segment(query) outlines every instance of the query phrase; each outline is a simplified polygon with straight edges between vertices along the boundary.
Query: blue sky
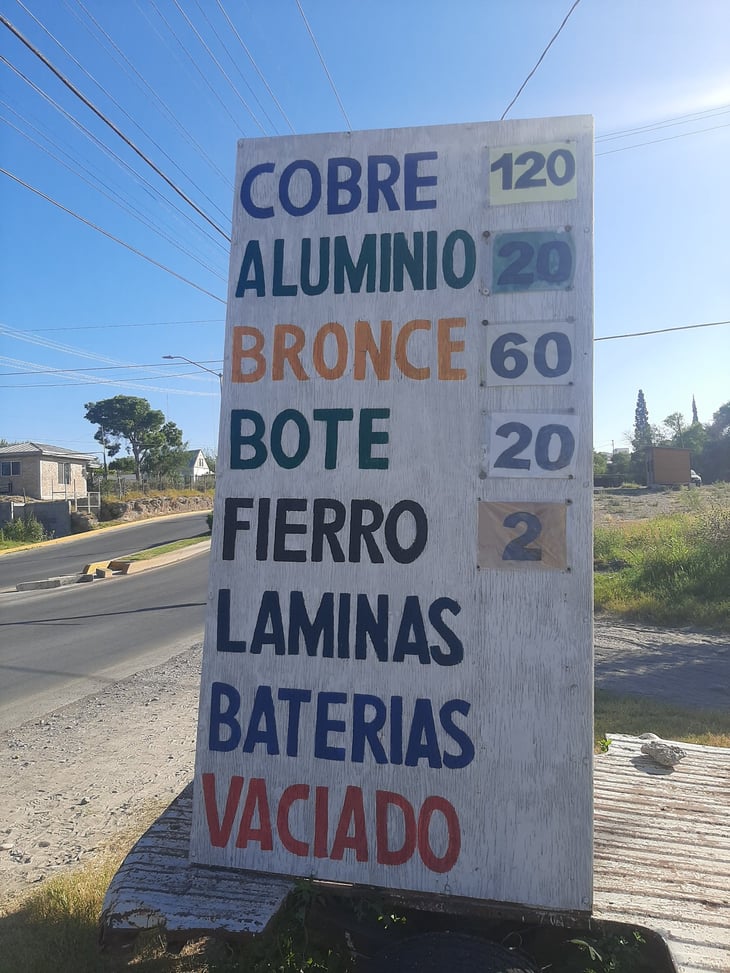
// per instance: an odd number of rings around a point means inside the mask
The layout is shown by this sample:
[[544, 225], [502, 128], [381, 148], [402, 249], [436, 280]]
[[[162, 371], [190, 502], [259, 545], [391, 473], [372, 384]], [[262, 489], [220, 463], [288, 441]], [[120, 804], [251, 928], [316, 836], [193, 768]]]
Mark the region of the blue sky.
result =
[[[0, 30], [0, 163], [7, 171], [149, 258], [137, 255], [0, 173], [2, 272], [0, 279], [0, 438], [34, 440], [98, 454], [93, 426], [84, 419], [85, 403], [120, 394], [143, 396], [180, 426], [191, 447], [216, 448], [219, 398], [216, 376], [163, 355], [185, 356], [216, 372], [222, 367], [226, 283], [230, 222], [236, 142], [241, 137], [498, 120], [572, 5], [568, 0], [300, 0], [350, 124], [342, 112], [295, 0], [8, 0], [0, 0], [0, 12], [212, 220], [213, 227], [177, 196], [3, 25]], [[724, 321], [730, 318], [729, 192], [730, 148], [730, 6], [723, 0], [612, 0], [581, 0], [507, 117], [526, 118], [592, 113], [596, 127], [595, 224], [595, 337]], [[677, 410], [690, 418], [693, 394], [703, 422], [730, 397], [730, 324], [595, 343], [595, 447], [606, 450], [626, 444], [639, 387], [644, 390], [652, 423]]]

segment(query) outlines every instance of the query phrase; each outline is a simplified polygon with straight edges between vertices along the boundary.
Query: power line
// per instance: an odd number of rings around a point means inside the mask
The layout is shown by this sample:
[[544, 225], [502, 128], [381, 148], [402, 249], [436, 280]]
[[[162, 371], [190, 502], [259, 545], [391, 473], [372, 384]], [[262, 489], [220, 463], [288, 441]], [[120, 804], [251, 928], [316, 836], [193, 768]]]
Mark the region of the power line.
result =
[[[91, 188], [97, 192], [155, 233], [173, 247], [193, 260], [210, 273], [225, 283], [226, 279], [216, 268], [207, 263], [197, 254], [187, 248], [161, 229], [156, 223], [135, 206], [130, 203], [125, 203], [118, 194], [114, 194], [111, 188], [99, 178], [98, 182], [105, 188], [101, 188], [83, 175], [76, 169], [27, 133], [23, 131], [7, 119], [0, 116], [0, 120], [61, 165]], [[0, 99], [1, 104], [18, 116], [17, 112]], [[88, 172], [97, 179], [84, 167], [77, 164], [80, 169]]]
[[296, 133], [284, 110], [280, 103], [257, 64], [220, 0], [215, 0], [218, 6], [232, 31], [236, 37], [249, 60], [276, 106], [293, 134]]
[[712, 327], [723, 325], [730, 324], [730, 319], [725, 321], [709, 322], [697, 324], [672, 327], [638, 332], [604, 336], [593, 338], [596, 342], [600, 341], [649, 335], [659, 334], [676, 331], [682, 331], [701, 328]]
[[107, 330], [123, 328], [166, 327], [185, 325], [193, 325], [224, 324], [224, 319], [216, 318], [214, 319], [200, 319], [145, 322], [132, 322], [117, 324], [75, 325], [47, 328], [33, 328], [27, 329], [28, 332], [37, 333], [94, 330]]
[[[147, 0], [150, 4], [184, 52], [192, 66], [209, 91], [217, 101], [232, 123], [234, 128], [238, 129], [239, 124], [215, 89], [210, 83], [205, 75], [201, 70], [196, 60], [177, 34], [172, 26], [157, 5], [154, 0]], [[245, 136], [246, 132], [240, 132]]]
[[243, 82], [273, 131], [279, 135], [276, 125], [272, 120], [261, 101], [241, 70], [236, 59], [231, 52], [225, 40], [218, 32], [201, 4], [200, 0], [194, 0], [198, 9], [199, 13], [225, 52], [238, 73], [239, 76]]
[[619, 148], [607, 150], [602, 152], [596, 152], [595, 155], [599, 156], [621, 152], [651, 144], [669, 141], [719, 129], [723, 127], [728, 127], [729, 123], [713, 126], [708, 128], [677, 134], [663, 138], [650, 140]]
[[166, 184], [227, 241], [230, 242], [230, 237], [145, 154], [103, 113], [58, 69], [6, 18], [0, 13], [0, 22], [14, 34], [55, 76], [105, 124], [163, 180]]
[[725, 105], [714, 108], [673, 117], [630, 129], [622, 130], [597, 136], [594, 141], [601, 142], [622, 139], [633, 135], [689, 123], [693, 121], [700, 121], [730, 112], [730, 105]]
[[244, 108], [248, 113], [263, 134], [267, 134], [265, 129], [248, 104], [242, 96], [218, 59], [212, 50], [196, 27], [180, 5], [179, 0], [173, 0], [173, 2], [209, 56], [225, 79], [229, 86]]
[[46, 92], [37, 85], [5, 57], [0, 53], [0, 62], [4, 63], [19, 77], [48, 103], [54, 107], [64, 118], [77, 128], [95, 145], [104, 153], [108, 155], [121, 169], [125, 170], [135, 179], [140, 181], [149, 191], [152, 198], [157, 197], [170, 207], [199, 232], [204, 235], [213, 243], [222, 249], [226, 248], [204, 227], [199, 226], [195, 221], [174, 202], [167, 197], [140, 173], [134, 170], [131, 166]]
[[509, 111], [515, 103], [543, 60], [552, 45], [562, 31], [571, 15], [581, 0], [574, 0], [574, 2], [555, 33], [541, 54], [536, 63], [523, 82], [515, 95], [504, 111], [500, 119], [503, 121]]
[[325, 73], [328, 79], [346, 123], [349, 131], [352, 131], [352, 125], [349, 119], [333, 79], [328, 69], [323, 56], [311, 27], [306, 17], [303, 9], [299, 0], [294, 0], [297, 6], [303, 21], [311, 39]]
[[[23, 375], [36, 374], [40, 369], [43, 373], [56, 375], [65, 374], [71, 374], [88, 371], [88, 368], [57, 368], [40, 366], [29, 371], [0, 372], [0, 377], [14, 377]], [[120, 370], [132, 370], [154, 368], [170, 368], [169, 364], [165, 362], [156, 362], [147, 364], [126, 364], [95, 366], [95, 371]], [[166, 375], [165, 378], [175, 378], [190, 377], [204, 381], [204, 377], [198, 372], [186, 372], [173, 375]], [[200, 364], [213, 364], [221, 366], [224, 360], [201, 360]], [[150, 380], [155, 380], [158, 376], [135, 377], [135, 381]], [[1, 361], [11, 361], [11, 359], [0, 357]]]
[[[595, 342], [641, 336], [650, 335], [730, 324], [730, 320], [725, 321], [711, 322], [665, 328], [632, 333], [595, 337]], [[13, 377], [40, 372], [44, 374], [69, 374], [86, 371], [88, 369], [78, 368], [59, 369], [41, 366], [36, 366], [32, 372], [12, 372], [0, 373], [0, 377]], [[142, 364], [118, 364], [99, 366], [95, 366], [96, 371], [119, 370], [132, 370], [152, 368], [168, 368], [167, 363], [157, 362]], [[179, 378], [186, 377], [201, 378], [198, 373], [187, 372], [165, 377], [172, 378]], [[222, 359], [203, 360], [200, 364], [222, 366]], [[134, 381], [152, 381], [154, 377], [139, 377]], [[14, 361], [14, 359], [3, 358], [4, 361]], [[168, 324], [174, 322], [162, 322]], [[32, 363], [21, 363], [28, 365]]]
[[103, 385], [121, 388], [130, 388], [148, 392], [155, 392], [175, 395], [205, 397], [219, 397], [219, 392], [192, 391], [176, 388], [160, 388], [150, 389], [136, 383], [144, 381], [144, 379], [136, 379], [134, 383], [111, 379], [93, 379], [91, 376], [89, 381], [57, 383], [31, 383], [6, 386], [14, 391], [22, 389], [61, 388], [69, 388]]
[[110, 92], [87, 69], [43, 23], [33, 14], [21, 0], [15, 0], [19, 5], [58, 47], [137, 129], [175, 168], [220, 214], [225, 219], [225, 214], [195, 181], [191, 176], [182, 169], [176, 160], [172, 158], [153, 136], [142, 127], [139, 123]]
[[[88, 373], [78, 376], [87, 380], [79, 382], [65, 382], [61, 384], [39, 383], [16, 385], [4, 385], [5, 388], [14, 390], [23, 388], [72, 387], [79, 385], [89, 386], [94, 385], [109, 385], [148, 392], [169, 393], [200, 397], [207, 397], [214, 393], [190, 390], [183, 390], [176, 387], [150, 387], [140, 383], [158, 381], [159, 376], [140, 377], [113, 379], [99, 377]], [[62, 370], [58, 372], [51, 369], [47, 369], [43, 366], [35, 366], [31, 374], [63, 374]], [[28, 362], [20, 363], [32, 367], [34, 363]], [[13, 363], [14, 359], [6, 358], [5, 361]], [[167, 376], [173, 378], [179, 376]]]
[[4, 168], [0, 168], [0, 173], [6, 175], [17, 183], [49, 202], [68, 214], [115, 242], [181, 281], [225, 305], [225, 300], [210, 292], [157, 261], [108, 232], [99, 226], [86, 219], [79, 214], [69, 209], [59, 202], [21, 179]]
[[[197, 152], [209, 165], [220, 178], [230, 193], [231, 189], [230, 181], [204, 148], [180, 122], [176, 114], [171, 111], [155, 90], [135, 67], [124, 52], [91, 13], [77, 0], [77, 3], [102, 37], [104, 37], [111, 49], [111, 56], [128, 76], [146, 91], [155, 103], [186, 141], [195, 148]], [[72, 14], [96, 42], [101, 43], [76, 11], [68, 5], [68, 0], [64, 0]], [[149, 18], [146, 11], [138, 6], [138, 10], [152, 29], [169, 49], [169, 45]]]

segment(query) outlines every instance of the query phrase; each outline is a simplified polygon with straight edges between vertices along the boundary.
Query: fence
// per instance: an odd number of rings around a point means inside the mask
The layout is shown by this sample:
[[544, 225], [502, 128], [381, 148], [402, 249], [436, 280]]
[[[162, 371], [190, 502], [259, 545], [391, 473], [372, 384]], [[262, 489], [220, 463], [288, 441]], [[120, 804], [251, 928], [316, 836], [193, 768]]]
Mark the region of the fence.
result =
[[133, 474], [124, 474], [115, 476], [111, 474], [105, 479], [101, 477], [93, 479], [93, 486], [98, 488], [100, 496], [114, 496], [121, 500], [129, 494], [147, 494], [151, 492], [163, 492], [167, 490], [192, 490], [203, 493], [213, 490], [215, 486], [215, 478], [213, 474], [196, 477], [189, 475], [144, 476], [139, 482]]

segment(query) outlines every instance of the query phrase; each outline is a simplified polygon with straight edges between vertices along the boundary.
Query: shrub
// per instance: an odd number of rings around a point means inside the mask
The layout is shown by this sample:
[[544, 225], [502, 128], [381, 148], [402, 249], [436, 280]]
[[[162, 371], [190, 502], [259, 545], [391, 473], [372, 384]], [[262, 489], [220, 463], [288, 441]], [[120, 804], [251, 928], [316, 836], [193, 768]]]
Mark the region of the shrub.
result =
[[48, 538], [41, 523], [33, 515], [27, 515], [22, 518], [16, 519], [8, 523], [4, 524], [0, 531], [0, 539], [13, 541], [23, 543], [38, 543]]
[[727, 627], [730, 623], [730, 512], [721, 507], [702, 513], [683, 513], [658, 517], [651, 521], [629, 524], [616, 528], [596, 528], [594, 543], [594, 559], [597, 572], [595, 580], [595, 608], [617, 612], [636, 619], [659, 624], [691, 624]]

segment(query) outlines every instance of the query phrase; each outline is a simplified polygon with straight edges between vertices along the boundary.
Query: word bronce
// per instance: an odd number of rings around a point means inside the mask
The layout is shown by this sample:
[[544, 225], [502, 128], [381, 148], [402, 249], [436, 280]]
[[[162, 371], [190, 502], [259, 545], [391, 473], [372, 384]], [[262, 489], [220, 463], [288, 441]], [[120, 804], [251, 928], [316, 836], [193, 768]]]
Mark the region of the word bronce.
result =
[[[377, 340], [369, 321], [361, 320], [355, 322], [352, 337], [339, 322], [326, 322], [316, 331], [308, 344], [308, 336], [304, 328], [291, 324], [276, 324], [267, 344], [267, 336], [258, 328], [250, 326], [233, 327], [231, 378], [234, 383], [251, 383], [259, 381], [269, 373], [272, 381], [284, 381], [287, 367], [290, 376], [299, 381], [308, 381], [312, 371], [325, 380], [341, 379], [351, 366], [353, 380], [366, 381], [369, 369], [379, 381], [390, 381], [393, 362], [402, 377], [418, 382], [432, 378], [434, 369], [428, 361], [414, 362], [410, 345], [417, 333], [433, 334], [435, 329], [435, 378], [440, 381], [464, 381], [467, 376], [466, 369], [454, 366], [453, 357], [464, 352], [465, 341], [452, 338], [452, 330], [466, 328], [466, 319], [462, 317], [439, 318], [434, 329], [432, 320], [414, 319], [395, 329], [391, 320], [382, 320]], [[307, 368], [301, 361], [305, 354]]]

